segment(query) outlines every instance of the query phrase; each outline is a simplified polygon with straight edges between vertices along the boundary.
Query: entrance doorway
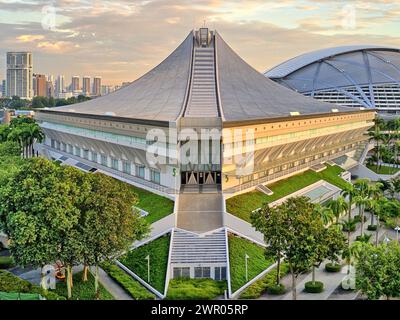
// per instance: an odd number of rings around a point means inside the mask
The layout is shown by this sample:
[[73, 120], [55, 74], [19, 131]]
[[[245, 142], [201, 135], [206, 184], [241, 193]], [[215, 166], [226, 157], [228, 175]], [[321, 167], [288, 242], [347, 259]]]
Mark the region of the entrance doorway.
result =
[[187, 172], [182, 172], [181, 177], [181, 184], [184, 185], [212, 185], [221, 184], [221, 174], [220, 172], [212, 171], [199, 171], [201, 172], [193, 171], [185, 171]]

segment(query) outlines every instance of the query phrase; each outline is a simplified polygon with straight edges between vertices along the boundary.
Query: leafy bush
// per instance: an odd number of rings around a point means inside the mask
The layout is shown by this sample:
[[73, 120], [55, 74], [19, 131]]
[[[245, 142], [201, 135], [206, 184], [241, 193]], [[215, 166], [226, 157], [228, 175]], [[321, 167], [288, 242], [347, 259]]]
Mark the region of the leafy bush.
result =
[[148, 272], [146, 258], [148, 255], [150, 258], [150, 285], [162, 293], [164, 292], [165, 283], [168, 260], [170, 237], [169, 235], [165, 235], [137, 248], [130, 251], [126, 254], [118, 259], [120, 262], [144, 280], [147, 281]]
[[[355, 215], [353, 220], [357, 223], [360, 223], [361, 221], [361, 216], [359, 215]], [[364, 214], [364, 222], [368, 221], [367, 220], [367, 218]]]
[[280, 295], [285, 293], [286, 291], [285, 286], [282, 284], [276, 285], [276, 284], [274, 285], [269, 287], [267, 291], [269, 294], [274, 295]]
[[352, 220], [343, 222], [342, 225], [342, 231], [346, 232], [351, 231], [349, 232], [354, 232], [356, 229], [356, 222], [353, 218]]
[[[263, 293], [267, 292], [270, 287], [275, 286], [276, 280], [276, 272], [277, 272], [276, 268], [275, 268], [270, 271], [263, 277], [260, 279], [256, 281], [243, 291], [240, 296], [239, 299], [255, 299], [261, 296]], [[281, 267], [281, 277], [285, 276], [288, 273], [289, 269], [287, 264], [282, 262]]]
[[0, 256], [0, 269], [8, 269], [14, 267], [15, 265], [13, 258], [9, 256]]
[[322, 282], [318, 281], [312, 282], [314, 281], [309, 281], [305, 283], [305, 292], [310, 293], [320, 293], [322, 292], [324, 288], [324, 284]]
[[61, 296], [56, 293], [49, 290], [46, 292], [39, 287], [34, 285], [28, 281], [20, 278], [5, 270], [0, 270], [0, 291], [5, 292], [12, 293], [10, 292], [19, 293], [30, 293], [39, 294], [49, 300], [65, 300], [65, 297]]
[[368, 225], [367, 230], [372, 231], [376, 231], [377, 229], [377, 225]]
[[331, 273], [340, 272], [342, 267], [340, 264], [334, 263], [326, 263], [325, 268], [326, 271]]
[[108, 263], [103, 263], [101, 266], [106, 273], [123, 287], [125, 291], [131, 295], [134, 299], [139, 300], [146, 300], [155, 299], [155, 295], [150, 292], [137, 281], [127, 274], [116, 265]]
[[217, 298], [219, 296], [223, 295], [227, 287], [226, 285], [226, 281], [217, 281], [210, 279], [196, 279], [181, 278], [177, 279], [172, 279], [169, 284], [167, 296], [166, 298], [172, 300], [195, 300], [200, 299], [209, 300]]
[[393, 229], [397, 226], [396, 219], [394, 218], [386, 218], [385, 225], [387, 227]]
[[372, 236], [373, 235], [363, 234], [365, 235], [361, 236], [360, 235], [356, 237], [356, 241], [367, 243], [369, 242]]

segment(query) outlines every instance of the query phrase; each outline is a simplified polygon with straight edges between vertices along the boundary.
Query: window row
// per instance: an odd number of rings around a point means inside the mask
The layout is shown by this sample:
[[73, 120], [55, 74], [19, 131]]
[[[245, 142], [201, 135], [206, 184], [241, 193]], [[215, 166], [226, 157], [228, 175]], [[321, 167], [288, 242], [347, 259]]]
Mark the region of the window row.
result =
[[[117, 170], [129, 175], [135, 175], [137, 178], [145, 179], [145, 166], [140, 164], [132, 164], [131, 162], [124, 160], [120, 160], [113, 157], [109, 157], [104, 154], [98, 154], [97, 152], [88, 150], [89, 149], [83, 149], [77, 146], [73, 146], [72, 144], [68, 144], [51, 139], [51, 147], [58, 150], [65, 152], [102, 165], [103, 166], [112, 168], [113, 170]], [[160, 172], [154, 169], [150, 169], [150, 181], [155, 183], [160, 184]], [[135, 170], [134, 174], [133, 173], [133, 165]]]

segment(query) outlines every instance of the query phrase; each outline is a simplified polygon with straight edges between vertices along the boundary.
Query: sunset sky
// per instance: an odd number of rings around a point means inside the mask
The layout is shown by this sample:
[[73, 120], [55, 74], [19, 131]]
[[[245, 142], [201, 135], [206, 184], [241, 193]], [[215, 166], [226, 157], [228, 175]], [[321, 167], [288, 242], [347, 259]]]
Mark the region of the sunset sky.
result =
[[200, 27], [205, 23], [209, 28], [218, 30], [227, 43], [257, 70], [263, 71], [287, 59], [305, 52], [331, 46], [354, 44], [376, 44], [400, 47], [400, 0], [343, 1], [315, 0], [244, 0], [194, 0], [92, 1], [63, 0], [59, 1], [15, 0], [0, 0], [0, 79], [5, 78], [5, 52], [10, 51], [32, 51], [34, 59], [34, 72], [55, 75], [64, 74], [69, 84], [71, 75], [98, 75], [103, 77], [103, 84], [118, 84], [124, 81], [132, 81], [159, 63], [183, 40], [191, 29]]

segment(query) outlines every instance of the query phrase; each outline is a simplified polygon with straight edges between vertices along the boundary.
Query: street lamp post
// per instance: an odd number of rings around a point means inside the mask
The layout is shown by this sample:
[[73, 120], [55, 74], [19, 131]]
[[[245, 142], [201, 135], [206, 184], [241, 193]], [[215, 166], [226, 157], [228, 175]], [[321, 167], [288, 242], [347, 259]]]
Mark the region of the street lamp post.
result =
[[380, 224], [379, 215], [377, 215], [377, 223], [376, 234], [375, 245], [378, 246], [379, 238], [378, 240], [379, 236], [379, 230]]
[[150, 283], [150, 257], [149, 255], [145, 257], [145, 260], [147, 260], [148, 270], [148, 278], [147, 276], [149, 285]]
[[248, 280], [248, 259], [250, 258], [246, 253], [245, 255], [245, 267], [246, 279], [246, 283]]
[[396, 231], [396, 239], [398, 243], [399, 241], [399, 236], [400, 226], [396, 226], [394, 230]]

